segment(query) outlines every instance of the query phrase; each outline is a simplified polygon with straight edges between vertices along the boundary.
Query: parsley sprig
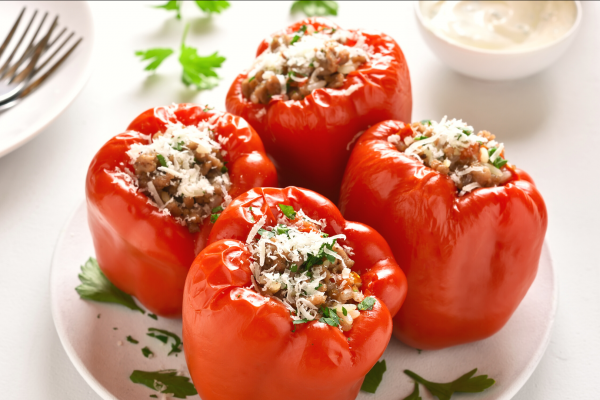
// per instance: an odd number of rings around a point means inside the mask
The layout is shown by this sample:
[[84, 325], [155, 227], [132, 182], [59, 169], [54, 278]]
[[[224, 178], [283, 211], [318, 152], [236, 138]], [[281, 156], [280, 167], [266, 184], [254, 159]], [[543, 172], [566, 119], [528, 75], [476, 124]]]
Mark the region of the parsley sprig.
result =
[[339, 317], [337, 314], [337, 310], [332, 308], [321, 306], [320, 310], [323, 315], [324, 316], [319, 319], [319, 322], [325, 323], [333, 327], [338, 327], [340, 323]]
[[409, 370], [405, 370], [404, 373], [412, 378], [417, 382], [426, 387], [432, 395], [436, 396], [440, 400], [450, 400], [451, 396], [456, 392], [473, 393], [482, 392], [492, 386], [496, 382], [486, 375], [472, 376], [477, 372], [476, 368], [453, 381], [448, 383], [437, 383], [429, 381]]
[[[207, 90], [215, 87], [219, 84], [220, 77], [215, 70], [221, 67], [226, 58], [221, 56], [216, 52], [207, 56], [200, 56], [195, 48], [187, 45], [185, 41], [188, 33], [189, 25], [186, 25], [183, 35], [178, 60], [182, 68], [181, 80], [187, 87], [192, 86], [197, 90]], [[144, 70], [155, 71], [162, 63], [166, 59], [172, 54], [174, 54], [174, 50], [167, 48], [155, 48], [146, 50], [136, 51], [135, 55], [141, 57], [141, 61], [151, 60], [151, 63], [146, 66]]]
[[148, 336], [155, 338], [166, 344], [169, 338], [173, 339], [174, 343], [171, 344], [171, 350], [168, 354], [169, 356], [176, 353], [180, 353], [182, 350], [182, 342], [181, 338], [177, 335], [169, 331], [161, 329], [155, 328], [149, 328], [147, 335]]
[[383, 375], [386, 371], [386, 364], [385, 359], [376, 363], [372, 368], [366, 375], [360, 390], [370, 393], [375, 393], [382, 380]]
[[307, 17], [318, 16], [326, 16], [328, 15], [337, 16], [339, 6], [336, 1], [311, 1], [303, 0], [301, 1], [294, 1], [291, 7], [291, 13], [295, 13], [300, 12], [304, 13]]
[[296, 212], [292, 206], [282, 204], [278, 204], [278, 206], [282, 212], [288, 219], [293, 220], [294, 220], [296, 216]]
[[160, 393], [170, 393], [174, 397], [184, 399], [188, 396], [192, 396], [198, 394], [194, 386], [187, 377], [177, 375], [177, 370], [146, 371], [134, 370], [130, 377], [131, 382], [142, 384]]
[[[196, 4], [201, 10], [210, 15], [213, 13], [220, 13], [224, 10], [230, 7], [230, 3], [227, 1], [215, 0], [210, 1], [195, 1]], [[154, 8], [160, 8], [164, 9], [168, 11], [176, 11], [176, 19], [181, 19], [181, 9], [182, 1], [176, 1], [172, 0], [162, 5], [154, 6]]]
[[112, 284], [100, 269], [96, 259], [91, 257], [81, 267], [81, 274], [78, 275], [81, 285], [77, 286], [75, 289], [82, 299], [91, 300], [100, 302], [120, 304], [126, 306], [132, 310], [139, 311], [143, 314], [146, 312], [136, 304], [132, 296], [122, 291]]
[[413, 392], [407, 397], [402, 400], [422, 400], [421, 396], [420, 398], [420, 393], [419, 386], [417, 382], [415, 382]]
[[[508, 163], [508, 160], [505, 159], [500, 156], [498, 156], [493, 162], [492, 164], [497, 168], [499, 169], [501, 168]], [[488, 153], [489, 157], [491, 157], [497, 150], [497, 148], [495, 147], [490, 149], [489, 148]]]

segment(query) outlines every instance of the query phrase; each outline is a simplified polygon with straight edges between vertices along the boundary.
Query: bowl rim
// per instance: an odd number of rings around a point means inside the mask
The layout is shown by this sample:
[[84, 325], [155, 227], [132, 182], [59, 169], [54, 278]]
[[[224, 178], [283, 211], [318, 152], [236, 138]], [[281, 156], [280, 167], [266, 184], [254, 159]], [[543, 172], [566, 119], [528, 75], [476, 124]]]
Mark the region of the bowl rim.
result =
[[430, 29], [424, 21], [424, 18], [421, 12], [420, 4], [424, 0], [417, 0], [414, 4], [416, 18], [421, 26], [436, 37], [448, 44], [473, 53], [477, 53], [493, 55], [514, 55], [538, 52], [557, 45], [562, 42], [569, 40], [576, 32], [581, 24], [582, 18], [582, 5], [580, 0], [571, 0], [575, 5], [577, 14], [572, 26], [564, 35], [557, 39], [541, 46], [526, 49], [508, 50], [490, 50], [462, 44], [439, 34]]

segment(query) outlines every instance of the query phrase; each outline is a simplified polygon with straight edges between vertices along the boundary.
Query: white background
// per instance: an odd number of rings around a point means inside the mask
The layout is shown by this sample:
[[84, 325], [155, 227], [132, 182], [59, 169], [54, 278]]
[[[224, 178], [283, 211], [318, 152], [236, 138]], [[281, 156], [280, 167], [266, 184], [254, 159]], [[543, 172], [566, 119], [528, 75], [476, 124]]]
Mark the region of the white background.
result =
[[[224, 97], [235, 74], [250, 64], [261, 38], [293, 21], [287, 2], [255, 3], [233, 3], [229, 10], [208, 20], [190, 4], [185, 5], [183, 21], [178, 21], [165, 11], [152, 9], [141, 3], [92, 3], [96, 33], [93, 77], [73, 104], [37, 138], [0, 160], [0, 385], [5, 399], [99, 399], [77, 373], [62, 348], [52, 322], [49, 301], [49, 267], [54, 246], [63, 225], [74, 208], [84, 199], [84, 182], [88, 164], [99, 147], [145, 109], [174, 102], [196, 102], [224, 109]], [[427, 48], [418, 33], [411, 3], [341, 2], [338, 22], [345, 27], [379, 28], [394, 37], [402, 48], [410, 66], [413, 89], [413, 119], [452, 117], [462, 118], [478, 129], [488, 129], [506, 144], [507, 159], [532, 174], [546, 201], [549, 213], [548, 239], [559, 279], [559, 307], [550, 345], [538, 368], [515, 400], [598, 399], [597, 381], [600, 376], [600, 181], [598, 169], [600, 102], [600, 4], [585, 1], [582, 28], [570, 49], [553, 67], [534, 77], [515, 82], [489, 83], [462, 77], [443, 66]], [[185, 22], [191, 22], [188, 44], [198, 47], [201, 56], [218, 51], [228, 58], [221, 71], [223, 83], [211, 92], [197, 93], [182, 86], [175, 58], [167, 61], [155, 76], [144, 73], [142, 64], [133, 56], [134, 50], [178, 46]]]

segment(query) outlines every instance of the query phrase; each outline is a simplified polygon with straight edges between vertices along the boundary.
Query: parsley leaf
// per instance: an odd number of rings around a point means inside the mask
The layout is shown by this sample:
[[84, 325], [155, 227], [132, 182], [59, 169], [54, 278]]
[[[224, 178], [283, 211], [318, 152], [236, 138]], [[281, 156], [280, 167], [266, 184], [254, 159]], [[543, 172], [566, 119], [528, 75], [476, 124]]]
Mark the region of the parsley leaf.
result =
[[162, 167], [167, 167], [167, 163], [165, 158], [161, 154], [157, 154], [157, 157]]
[[169, 337], [175, 341], [171, 346], [171, 351], [167, 354], [170, 355], [175, 353], [179, 353], [182, 351], [181, 346], [182, 346], [182, 342], [181, 338], [177, 335], [169, 331], [156, 328], [149, 328], [147, 335], [155, 338], [161, 341], [166, 344]]
[[203, 11], [210, 14], [213, 13], [220, 13], [224, 10], [230, 7], [230, 3], [228, 1], [214, 0], [207, 1], [195, 1], [196, 5]]
[[171, 393], [176, 398], [184, 399], [188, 396], [192, 396], [197, 394], [197, 392], [193, 385], [187, 377], [182, 376], [178, 376], [176, 370], [147, 371], [134, 370], [130, 377], [130, 380], [135, 383], [143, 384], [149, 388], [162, 393]]
[[416, 137], [415, 138], [414, 140], [417, 141], [427, 139], [428, 137], [424, 135]]
[[426, 387], [432, 394], [442, 400], [450, 400], [451, 396], [456, 392], [474, 393], [481, 392], [490, 387], [496, 382], [486, 375], [482, 375], [471, 377], [477, 372], [477, 368], [473, 370], [465, 374], [454, 381], [447, 383], [435, 383], [426, 380], [410, 370], [405, 370], [404, 373], [412, 378], [419, 383]]
[[415, 384], [413, 392], [407, 397], [402, 400], [422, 400], [422, 398], [420, 396], [419, 390], [419, 386], [417, 382], [415, 382]]
[[147, 347], [145, 347], [141, 349], [142, 353], [143, 353], [144, 357], [149, 358], [150, 356], [154, 356], [154, 353]]
[[362, 311], [368, 310], [372, 310], [376, 302], [375, 298], [371, 296], [364, 298], [362, 302], [357, 305], [357, 308]]
[[130, 336], [128, 336], [127, 335], [126, 340], [129, 342], [133, 344], [137, 344], [140, 342]]
[[386, 364], [385, 359], [376, 363], [372, 368], [366, 375], [360, 390], [370, 393], [375, 393], [382, 380], [383, 375], [386, 371]]
[[301, 324], [303, 324], [309, 322], [309, 320], [305, 318], [306, 319], [294, 320], [293, 323], [294, 325]]
[[162, 8], [168, 11], [176, 11], [176, 17], [177, 19], [181, 19], [181, 1], [168, 1], [168, 2], [162, 5], [156, 6], [153, 7], [156, 8]]
[[173, 50], [168, 48], [156, 48], [143, 51], [136, 51], [135, 54], [136, 56], [140, 56], [142, 61], [151, 60], [151, 61], [145, 68], [146, 71], [153, 71], [157, 69], [166, 58], [173, 54]]
[[432, 124], [431, 120], [427, 119], [425, 119], [420, 121], [421, 124], [431, 126]]
[[215, 214], [211, 214], [211, 223], [215, 224], [218, 219], [220, 215], [221, 214], [213, 213]]
[[159, 319], [158, 318], [155, 314], [151, 313], [149, 313], [148, 316], [149, 317], [155, 320]]
[[181, 45], [181, 53], [179, 57], [179, 61], [183, 68], [182, 77], [182, 82], [187, 86], [193, 85], [198, 90], [204, 90], [213, 88], [217, 86], [220, 78], [218, 74], [213, 69], [221, 67], [226, 58], [218, 55], [218, 51], [208, 56], [199, 56], [196, 48], [188, 46], [185, 43], [189, 25], [187, 25], [184, 32]]
[[[303, 24], [300, 29], [295, 33], [297, 33], [293, 38], [290, 43], [290, 45], [292, 45], [298, 41], [305, 33], [307, 29], [307, 26]], [[292, 73], [296, 76], [296, 74], [294, 71], [290, 71], [288, 74], [288, 78], [291, 77]]]
[[304, 13], [307, 17], [318, 16], [323, 16], [330, 15], [337, 16], [339, 6], [336, 1], [309, 1], [304, 0], [300, 1], [295, 1], [292, 5], [291, 9], [291, 13], [295, 13], [300, 12]]
[[319, 319], [319, 322], [325, 323], [333, 327], [335, 327], [339, 326], [340, 320], [339, 322], [339, 317], [336, 310], [325, 307], [321, 307], [321, 312], [322, 312], [324, 316], [323, 317]]
[[216, 213], [221, 212], [223, 211], [223, 207], [222, 206], [218, 206], [212, 209], [212, 213]]
[[288, 219], [293, 220], [296, 218], [296, 212], [292, 206], [282, 204], [278, 204], [278, 206], [282, 212]]
[[138, 311], [144, 314], [146, 312], [136, 304], [132, 296], [120, 290], [109, 281], [101, 270], [95, 258], [90, 257], [81, 268], [82, 273], [78, 275], [81, 282], [75, 289], [82, 299], [92, 300], [100, 302], [121, 304], [133, 310]]
[[493, 164], [496, 168], [500, 169], [501, 168], [508, 163], [508, 160], [506, 160], [501, 157], [497, 157], [494, 161]]
[[224, 164], [221, 168], [221, 172], [223, 173], [227, 173], [228, 171], [228, 169]]

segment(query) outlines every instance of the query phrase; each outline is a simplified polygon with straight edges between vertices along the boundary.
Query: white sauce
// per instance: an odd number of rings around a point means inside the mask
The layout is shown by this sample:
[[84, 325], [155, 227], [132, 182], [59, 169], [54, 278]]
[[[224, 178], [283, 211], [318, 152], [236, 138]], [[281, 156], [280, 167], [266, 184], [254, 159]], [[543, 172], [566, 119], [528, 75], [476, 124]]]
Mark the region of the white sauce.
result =
[[564, 36], [574, 24], [577, 14], [577, 9], [574, 1], [421, 1], [419, 6], [426, 26], [437, 35], [444, 37], [459, 44], [482, 49], [505, 51], [523, 50], [541, 47], [557, 40]]

